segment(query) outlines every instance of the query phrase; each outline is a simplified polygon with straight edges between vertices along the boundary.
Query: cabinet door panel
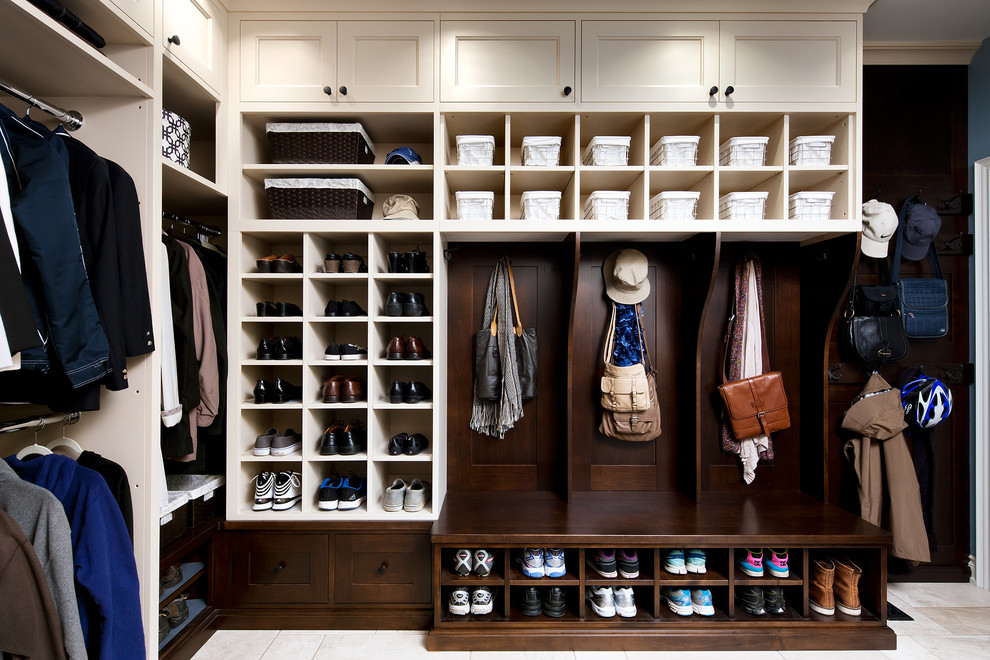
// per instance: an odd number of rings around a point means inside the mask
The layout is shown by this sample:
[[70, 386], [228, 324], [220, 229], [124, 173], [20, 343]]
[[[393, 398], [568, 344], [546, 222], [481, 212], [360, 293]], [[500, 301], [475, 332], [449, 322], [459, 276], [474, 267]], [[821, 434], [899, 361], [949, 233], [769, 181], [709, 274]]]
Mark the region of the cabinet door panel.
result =
[[[178, 59], [210, 86], [219, 91], [222, 85], [224, 44], [223, 31], [223, 11], [208, 0], [165, 0], [163, 7], [163, 42], [170, 53]], [[178, 36], [178, 44], [168, 40]]]
[[149, 35], [153, 35], [154, 12], [155, 0], [111, 0], [115, 6], [116, 6], [146, 31]]
[[575, 26], [574, 21], [444, 21], [441, 26], [442, 55], [441, 66], [441, 97], [443, 101], [573, 101], [574, 94], [565, 95], [564, 88], [574, 86]]
[[430, 590], [431, 565], [430, 540], [428, 534], [389, 534], [385, 535], [367, 534], [337, 534], [335, 540], [334, 587], [334, 601], [338, 604], [363, 603], [429, 603], [431, 599]]
[[242, 101], [325, 101], [337, 96], [328, 96], [323, 90], [326, 85], [336, 90], [336, 21], [242, 21], [240, 25], [241, 71], [241, 84], [240, 97]]
[[231, 535], [231, 597], [235, 606], [259, 605], [270, 606], [276, 603], [328, 603], [330, 588], [329, 566], [330, 560], [329, 536], [325, 534], [305, 534], [250, 532]]
[[855, 102], [857, 61], [856, 23], [852, 21], [812, 21], [800, 22], [778, 21], [723, 21], [720, 25], [720, 73], [722, 92], [728, 85], [736, 88], [730, 97], [737, 102]]
[[582, 29], [582, 100], [587, 101], [707, 101], [709, 87], [718, 84], [718, 22], [712, 21], [583, 21]]
[[433, 21], [340, 21], [337, 28], [338, 48], [337, 85], [346, 87], [348, 93], [339, 99], [355, 102], [379, 101], [410, 102], [433, 100], [434, 26]]

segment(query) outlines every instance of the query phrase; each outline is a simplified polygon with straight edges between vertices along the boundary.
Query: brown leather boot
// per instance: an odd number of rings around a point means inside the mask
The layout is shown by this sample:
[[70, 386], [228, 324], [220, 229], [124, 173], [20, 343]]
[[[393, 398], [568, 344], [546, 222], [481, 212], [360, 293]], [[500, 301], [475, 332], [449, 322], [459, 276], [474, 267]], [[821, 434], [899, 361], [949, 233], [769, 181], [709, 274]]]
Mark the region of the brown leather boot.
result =
[[859, 616], [861, 612], [861, 605], [858, 590], [858, 583], [863, 571], [848, 558], [838, 559], [832, 558], [835, 566], [834, 587], [834, 597], [835, 605], [842, 613], [853, 616]]
[[346, 377], [342, 375], [335, 375], [323, 383], [322, 394], [323, 403], [335, 403], [340, 402], [341, 387]]
[[340, 394], [340, 401], [344, 403], [353, 403], [364, 399], [363, 389], [363, 385], [361, 381], [358, 377], [351, 375], [346, 378], [341, 385]]
[[412, 360], [416, 360], [425, 359], [427, 356], [427, 352], [423, 341], [418, 337], [414, 335], [410, 335], [406, 343], [404, 355], [405, 359]]
[[393, 337], [388, 345], [386, 353], [388, 359], [403, 359], [406, 348], [405, 335], [403, 335]]
[[812, 610], [824, 615], [834, 615], [833, 583], [835, 571], [835, 565], [829, 559], [813, 560], [809, 588], [809, 605]]

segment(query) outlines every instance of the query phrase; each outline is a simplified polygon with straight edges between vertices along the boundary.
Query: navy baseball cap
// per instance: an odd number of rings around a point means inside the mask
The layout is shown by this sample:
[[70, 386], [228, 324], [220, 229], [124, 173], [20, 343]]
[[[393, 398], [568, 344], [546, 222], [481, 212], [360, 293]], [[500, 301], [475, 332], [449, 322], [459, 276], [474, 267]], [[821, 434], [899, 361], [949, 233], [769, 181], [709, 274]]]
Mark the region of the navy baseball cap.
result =
[[422, 160], [419, 154], [409, 147], [404, 146], [395, 149], [386, 156], [385, 164], [422, 164]]
[[923, 203], [913, 203], [908, 206], [905, 221], [902, 251], [902, 257], [907, 260], [918, 261], [925, 259], [929, 252], [930, 246], [940, 229], [942, 221], [935, 209]]

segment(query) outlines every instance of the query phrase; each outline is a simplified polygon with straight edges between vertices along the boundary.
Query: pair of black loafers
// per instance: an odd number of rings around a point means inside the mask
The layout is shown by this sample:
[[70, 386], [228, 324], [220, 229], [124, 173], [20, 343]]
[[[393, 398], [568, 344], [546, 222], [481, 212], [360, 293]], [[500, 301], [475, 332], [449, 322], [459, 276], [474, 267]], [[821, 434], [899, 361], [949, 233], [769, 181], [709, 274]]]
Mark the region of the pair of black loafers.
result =
[[279, 360], [302, 359], [302, 345], [300, 341], [297, 337], [285, 336], [264, 339], [260, 340], [257, 350], [257, 359], [262, 360]]
[[393, 381], [390, 386], [388, 392], [389, 402], [394, 404], [401, 403], [418, 403], [422, 401], [431, 399], [431, 392], [423, 382], [417, 381], [412, 381], [405, 383], [398, 381]]
[[257, 316], [262, 317], [287, 317], [302, 316], [302, 311], [299, 306], [288, 302], [279, 302], [264, 301], [256, 303], [257, 312]]
[[276, 378], [274, 382], [263, 379], [258, 380], [253, 392], [255, 404], [270, 403], [283, 403], [295, 400], [301, 400], [302, 396], [302, 387], [294, 385], [280, 378]]
[[420, 433], [408, 434], [403, 432], [394, 436], [389, 440], [388, 447], [388, 453], [392, 456], [404, 455], [413, 456], [419, 454], [429, 446], [429, 441], [426, 436]]
[[389, 252], [387, 256], [388, 260], [388, 269], [390, 273], [429, 273], [430, 271], [426, 258], [426, 252], [419, 250], [415, 250], [408, 252]]
[[430, 313], [425, 304], [425, 299], [423, 294], [414, 292], [409, 293], [391, 292], [386, 302], [385, 311], [387, 316], [407, 316], [411, 317], [428, 316]]

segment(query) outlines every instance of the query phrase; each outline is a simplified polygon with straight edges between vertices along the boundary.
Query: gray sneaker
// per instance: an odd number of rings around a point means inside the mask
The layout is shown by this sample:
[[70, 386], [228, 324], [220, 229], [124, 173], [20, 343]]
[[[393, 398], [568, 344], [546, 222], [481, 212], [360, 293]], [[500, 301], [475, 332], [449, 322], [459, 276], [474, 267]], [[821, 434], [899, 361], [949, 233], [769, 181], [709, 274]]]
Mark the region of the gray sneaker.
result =
[[297, 451], [301, 448], [301, 437], [290, 428], [283, 433], [276, 434], [272, 441], [270, 452], [271, 456], [283, 456], [291, 454]]
[[386, 512], [395, 512], [403, 510], [405, 496], [408, 488], [406, 483], [401, 479], [396, 478], [393, 482], [385, 491], [383, 507]]
[[410, 483], [406, 491], [404, 499], [403, 510], [407, 512], [417, 512], [423, 510], [431, 497], [430, 492], [430, 486], [429, 482], [423, 482], [419, 478], [415, 478]]
[[633, 589], [630, 587], [616, 587], [613, 591], [615, 612], [621, 617], [635, 617], [637, 613], [634, 597]]

